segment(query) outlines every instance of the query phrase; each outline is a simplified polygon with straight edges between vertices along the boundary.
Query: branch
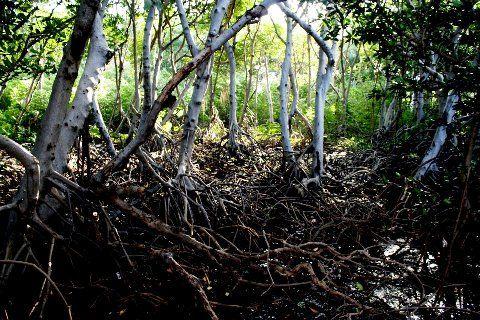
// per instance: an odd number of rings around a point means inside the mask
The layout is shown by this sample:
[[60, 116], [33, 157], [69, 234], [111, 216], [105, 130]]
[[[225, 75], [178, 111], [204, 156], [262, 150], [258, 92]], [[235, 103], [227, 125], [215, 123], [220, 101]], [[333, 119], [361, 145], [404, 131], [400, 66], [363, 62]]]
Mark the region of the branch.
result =
[[183, 1], [181, 0], [176, 0], [176, 5], [179, 16], [183, 30], [184, 36], [187, 43], [192, 56], [196, 56], [199, 52], [199, 49], [195, 42], [191, 33], [185, 10], [183, 5]]
[[[40, 171], [39, 162], [36, 157], [31, 154], [28, 150], [16, 142], [0, 134], [0, 149], [2, 149], [9, 155], [20, 161], [25, 168], [26, 182], [26, 197], [22, 206], [19, 207], [20, 212], [24, 213], [27, 212], [34, 207], [37, 202], [39, 197], [40, 175]], [[12, 204], [0, 207], [0, 211], [11, 209], [17, 204], [12, 202]]]
[[321, 48], [326, 55], [328, 59], [329, 65], [333, 66], [335, 62], [333, 54], [331, 49], [323, 38], [314, 30], [310, 24], [308, 24], [294, 13], [293, 11], [282, 3], [277, 4], [285, 14], [299, 24], [307, 33], [313, 37], [313, 38]]

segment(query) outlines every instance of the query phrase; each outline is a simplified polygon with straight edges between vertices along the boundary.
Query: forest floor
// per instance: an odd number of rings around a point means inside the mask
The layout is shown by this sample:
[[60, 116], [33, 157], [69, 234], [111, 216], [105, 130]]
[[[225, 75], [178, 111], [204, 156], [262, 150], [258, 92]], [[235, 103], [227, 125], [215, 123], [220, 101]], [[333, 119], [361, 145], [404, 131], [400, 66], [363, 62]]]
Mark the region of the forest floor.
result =
[[[280, 148], [267, 144], [251, 148], [234, 157], [221, 144], [204, 142], [195, 149], [196, 162], [190, 178], [196, 187], [193, 192], [166, 188], [163, 182], [173, 175], [175, 160], [164, 155], [150, 153], [165, 165], [154, 168], [158, 177], [133, 160], [128, 169], [115, 175], [110, 181], [125, 202], [172, 228], [173, 232], [160, 232], [109, 200], [108, 194], [91, 198], [73, 191], [65, 202], [65, 208], [47, 223], [65, 238], [56, 242], [36, 227], [28, 228], [23, 238], [15, 240], [24, 246], [15, 255], [16, 259], [35, 262], [45, 271], [51, 261], [51, 277], [71, 305], [74, 319], [210, 319], [213, 311], [221, 319], [324, 319], [343, 318], [418, 319], [445, 318], [478, 319], [480, 302], [478, 245], [479, 239], [477, 213], [459, 214], [457, 204], [463, 190], [433, 183], [420, 185], [409, 178], [416, 162], [400, 151], [388, 156], [379, 150], [352, 151], [333, 146], [327, 148], [327, 175], [320, 189], [305, 188], [301, 183], [302, 168], [293, 176], [280, 167]], [[45, 296], [40, 289], [44, 277], [33, 271], [17, 266], [1, 272], [9, 275], [2, 287], [0, 304], [12, 319], [25, 319], [40, 312]], [[0, 199], [7, 199], [14, 193], [21, 175], [21, 167], [0, 154]], [[65, 306], [53, 290], [43, 310], [48, 319], [65, 318]], [[82, 172], [76, 183], [83, 185], [91, 174], [89, 169]], [[92, 172], [103, 159], [92, 159]], [[204, 246], [192, 245], [192, 237]]]

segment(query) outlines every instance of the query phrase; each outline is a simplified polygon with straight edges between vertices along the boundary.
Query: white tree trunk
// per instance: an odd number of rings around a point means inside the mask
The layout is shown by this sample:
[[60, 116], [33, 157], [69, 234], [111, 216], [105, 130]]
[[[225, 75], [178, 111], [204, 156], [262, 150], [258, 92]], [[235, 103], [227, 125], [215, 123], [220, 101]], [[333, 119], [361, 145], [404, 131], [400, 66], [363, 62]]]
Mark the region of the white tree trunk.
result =
[[235, 151], [238, 147], [237, 141], [236, 141], [239, 129], [237, 118], [237, 107], [236, 84], [236, 64], [233, 47], [227, 41], [224, 46], [226, 50], [228, 58], [230, 68], [229, 75], [230, 79], [229, 88], [229, 96], [230, 106], [229, 121], [228, 144], [230, 149]]
[[40, 163], [40, 190], [42, 186], [43, 176], [50, 170], [53, 159], [55, 159], [55, 151], [58, 143], [58, 139], [64, 118], [67, 110], [67, 106], [70, 99], [73, 86], [76, 79], [80, 64], [86, 44], [90, 35], [100, 1], [82, 1], [78, 9], [72, 34], [68, 43], [64, 50], [64, 54], [56, 75], [47, 109], [41, 125], [42, 129], [36, 141], [33, 151], [33, 155], [36, 156]]
[[393, 124], [395, 119], [397, 102], [397, 97], [394, 97], [388, 106], [387, 108], [385, 104], [384, 107], [382, 119], [382, 123], [381, 127], [383, 131], [389, 131], [391, 128]]
[[[204, 97], [207, 89], [208, 81], [210, 77], [210, 70], [209, 66], [211, 62], [211, 57], [210, 57], [197, 68], [196, 77], [194, 84], [194, 88], [188, 108], [187, 117], [184, 127], [179, 156], [180, 157], [179, 162], [177, 176], [183, 176], [187, 171], [193, 150], [195, 132], [198, 124], [198, 119]], [[210, 47], [214, 38], [218, 35], [224, 15], [231, 0], [218, 0], [212, 12], [210, 28], [206, 43], [206, 47]]]
[[[312, 174], [317, 183], [321, 182], [322, 175], [324, 174], [324, 135], [325, 127], [324, 123], [325, 115], [324, 117], [326, 100], [328, 89], [330, 86], [334, 70], [334, 65], [327, 63], [323, 50], [319, 50], [319, 67], [317, 73], [317, 79], [315, 101], [315, 110], [314, 127], [312, 147], [313, 147]], [[331, 52], [335, 52], [336, 44], [334, 43], [331, 48]]]
[[425, 117], [424, 108], [424, 93], [421, 91], [415, 91], [412, 96], [412, 107], [414, 108], [416, 116], [416, 122], [418, 123], [422, 122]]
[[183, 0], [176, 0], [176, 2], [177, 12], [178, 12], [182, 27], [184, 36], [190, 51], [192, 55], [193, 56], [197, 55], [199, 51], [198, 47], [195, 42], [191, 33], [185, 10], [183, 4]]
[[[336, 50], [336, 46], [335, 42], [330, 48], [325, 40], [316, 32], [313, 30], [312, 26], [308, 24], [299, 17], [284, 4], [280, 2], [279, 6], [286, 15], [296, 21], [315, 41], [319, 46], [321, 50], [319, 52], [319, 65], [317, 73], [317, 77], [315, 103], [315, 113], [313, 139], [312, 145], [313, 149], [312, 174], [317, 183], [320, 183], [321, 176], [324, 172], [323, 156], [324, 142], [324, 116], [326, 99], [327, 93], [331, 83], [335, 64], [334, 53]], [[323, 57], [326, 56], [328, 61]]]
[[151, 28], [152, 28], [155, 15], [155, 5], [152, 4], [150, 8], [146, 19], [144, 31], [143, 44], [142, 60], [143, 74], [143, 88], [144, 92], [143, 103], [143, 110], [141, 118], [142, 122], [150, 110], [152, 103], [152, 91], [151, 70], [150, 53], [151, 55], [150, 40]]
[[167, 5], [166, 1], [163, 1], [161, 8], [158, 9], [158, 13], [159, 17], [158, 21], [158, 26], [157, 57], [156, 57], [154, 69], [152, 81], [152, 100], [153, 102], [158, 91], [157, 82], [158, 75], [163, 58], [162, 38], [163, 34], [163, 15], [164, 11], [163, 8]]
[[104, 70], [107, 63], [112, 56], [112, 52], [108, 47], [103, 31], [103, 10], [96, 14], [93, 27], [89, 50], [83, 74], [79, 82], [74, 99], [72, 103], [72, 107], [68, 112], [64, 120], [60, 131], [59, 140], [55, 153], [55, 158], [52, 166], [55, 171], [62, 172], [66, 169], [68, 158], [68, 154], [80, 132], [83, 128], [87, 117], [92, 107], [94, 92], [99, 83], [101, 74]]
[[296, 83], [296, 79], [292, 66], [291, 67], [289, 71], [290, 86], [293, 93], [293, 96], [292, 103], [289, 115], [288, 124], [289, 122], [289, 129], [291, 130], [292, 121], [295, 114], [299, 112], [297, 108], [298, 106], [299, 97], [299, 93], [298, 88]]
[[289, 126], [288, 121], [289, 116], [288, 109], [288, 83], [289, 73], [291, 66], [292, 44], [292, 19], [287, 16], [287, 35], [284, 60], [282, 64], [280, 84], [279, 86], [280, 100], [280, 115], [279, 119], [281, 127], [282, 144], [284, 161], [286, 165], [290, 165], [294, 163], [295, 159], [291, 143]]
[[430, 171], [437, 171], [437, 165], [436, 160], [442, 149], [446, 141], [447, 135], [447, 127], [452, 121], [454, 117], [455, 113], [455, 107], [459, 100], [459, 96], [455, 92], [451, 91], [448, 95], [445, 101], [443, 109], [443, 123], [437, 127], [433, 140], [430, 146], [422, 160], [422, 162], [415, 175], [415, 179], [420, 180]]

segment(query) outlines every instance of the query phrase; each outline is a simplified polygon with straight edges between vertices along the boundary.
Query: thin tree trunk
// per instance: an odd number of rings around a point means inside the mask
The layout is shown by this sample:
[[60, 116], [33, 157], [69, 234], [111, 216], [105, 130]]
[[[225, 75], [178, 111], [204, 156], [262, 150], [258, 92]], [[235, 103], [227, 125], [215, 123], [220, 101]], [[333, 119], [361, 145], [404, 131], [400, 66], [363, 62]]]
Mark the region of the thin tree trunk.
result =
[[292, 46], [292, 21], [290, 17], [287, 17], [287, 35], [284, 60], [282, 64], [280, 84], [279, 86], [280, 100], [280, 117], [279, 117], [281, 128], [283, 155], [283, 161], [287, 166], [292, 165], [295, 161], [293, 150], [290, 139], [290, 133], [288, 121], [288, 79], [291, 66]]
[[247, 75], [247, 82], [245, 90], [245, 96], [242, 108], [241, 113], [240, 123], [242, 124], [244, 120], [251, 97], [251, 91], [253, 79], [254, 62], [254, 58], [255, 42], [257, 34], [259, 30], [259, 25], [257, 25], [256, 29], [251, 39], [250, 44], [249, 59]]
[[333, 73], [333, 66], [327, 65], [324, 53], [321, 49], [319, 52], [320, 59], [319, 60], [319, 65], [317, 73], [317, 79], [315, 101], [315, 106], [314, 129], [312, 146], [313, 146], [312, 177], [317, 180], [317, 184], [321, 182], [321, 179], [324, 174], [324, 130], [325, 132], [324, 123], [324, 117], [326, 97], [327, 92]]
[[134, 76], [134, 103], [129, 107], [134, 110], [131, 114], [131, 124], [128, 135], [130, 139], [138, 124], [138, 113], [140, 109], [140, 92], [139, 69], [138, 64], [137, 41], [137, 28], [135, 12], [136, 1], [132, 0], [129, 6], [130, 12], [130, 18], [132, 23], [133, 41], [133, 54]]
[[228, 145], [231, 150], [236, 150], [238, 147], [237, 141], [236, 141], [239, 129], [237, 118], [237, 107], [236, 84], [236, 64], [233, 47], [227, 41], [224, 46], [227, 53], [230, 68], [229, 75], [230, 79], [229, 86], [229, 99], [230, 103], [229, 124], [228, 141]]
[[157, 47], [158, 45], [157, 52], [157, 57], [156, 57], [154, 69], [152, 81], [152, 102], [155, 98], [155, 95], [158, 94], [159, 87], [158, 89], [157, 84], [158, 80], [158, 75], [163, 58], [162, 38], [163, 34], [163, 21], [164, 11], [163, 9], [166, 5], [166, 1], [163, 1], [163, 3], [160, 9], [158, 9], [158, 16], [159, 14], [158, 22], [158, 26]]
[[289, 124], [289, 129], [291, 130], [292, 121], [295, 114], [298, 113], [298, 107], [299, 95], [295, 74], [293, 70], [292, 65], [289, 71], [289, 74], [290, 86], [293, 93], [293, 98], [288, 120]]
[[143, 44], [142, 60], [143, 74], [143, 88], [144, 92], [143, 103], [143, 109], [141, 119], [142, 123], [150, 110], [152, 105], [152, 89], [151, 74], [151, 70], [150, 53], [151, 55], [150, 40], [151, 28], [152, 28], [155, 15], [155, 6], [152, 4], [150, 8], [146, 19], [144, 31]]
[[308, 78], [307, 97], [307, 110], [310, 110], [311, 106], [311, 101], [312, 77], [312, 72], [311, 53], [311, 36], [307, 34], [307, 47], [308, 67]]
[[319, 54], [319, 64], [317, 74], [316, 92], [315, 101], [315, 108], [314, 129], [312, 146], [313, 148], [312, 175], [314, 180], [319, 184], [324, 171], [323, 155], [324, 151], [324, 115], [327, 92], [332, 80], [335, 62], [334, 57], [334, 53], [336, 50], [336, 46], [335, 42], [330, 48], [323, 38], [313, 30], [311, 26], [301, 19], [284, 4], [279, 4], [280, 7], [285, 14], [294, 20], [309, 34], [310, 34], [320, 47]]
[[92, 104], [92, 113], [96, 124], [99, 130], [100, 134], [105, 142], [106, 143], [107, 151], [111, 156], [115, 156], [116, 155], [116, 151], [113, 143], [109, 134], [108, 129], [104, 122], [103, 118], [97, 99], [95, 92], [94, 94]]
[[[180, 150], [180, 155], [177, 176], [182, 176], [186, 174], [193, 150], [195, 132], [198, 124], [198, 119], [203, 99], [207, 90], [207, 86], [210, 75], [209, 70], [209, 66], [211, 62], [211, 56], [197, 68], [196, 78], [194, 84], [194, 88], [188, 108], [187, 117], [184, 127]], [[206, 47], [211, 46], [212, 41], [217, 35], [230, 0], [218, 0], [212, 13], [209, 33], [206, 43]]]

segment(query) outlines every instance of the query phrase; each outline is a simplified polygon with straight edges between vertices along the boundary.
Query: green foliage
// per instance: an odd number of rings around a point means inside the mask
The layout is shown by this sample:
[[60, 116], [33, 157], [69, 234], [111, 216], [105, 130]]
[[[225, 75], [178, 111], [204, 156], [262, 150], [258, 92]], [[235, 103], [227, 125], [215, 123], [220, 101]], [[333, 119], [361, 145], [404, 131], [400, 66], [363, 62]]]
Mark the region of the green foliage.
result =
[[[30, 0], [24, 1], [1, 0], [0, 5], [2, 9], [0, 12], [0, 88], [4, 86], [9, 80], [17, 78], [26, 78], [43, 73], [49, 73], [54, 72], [58, 61], [58, 54], [66, 38], [68, 29], [71, 24], [70, 16], [56, 12], [55, 8], [50, 8], [45, 4]], [[65, 1], [64, 6], [70, 3]]]

